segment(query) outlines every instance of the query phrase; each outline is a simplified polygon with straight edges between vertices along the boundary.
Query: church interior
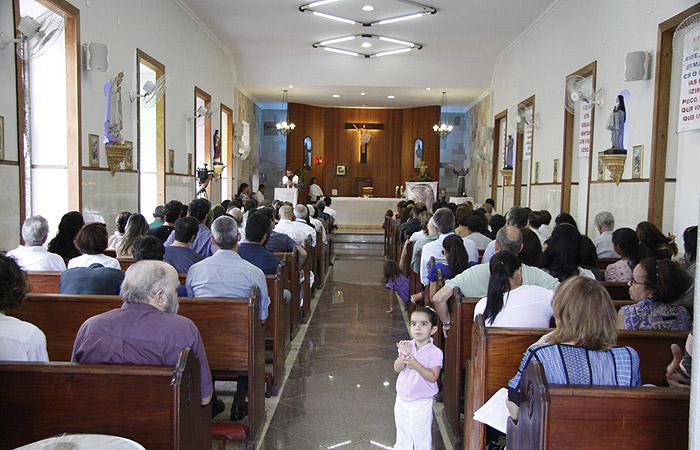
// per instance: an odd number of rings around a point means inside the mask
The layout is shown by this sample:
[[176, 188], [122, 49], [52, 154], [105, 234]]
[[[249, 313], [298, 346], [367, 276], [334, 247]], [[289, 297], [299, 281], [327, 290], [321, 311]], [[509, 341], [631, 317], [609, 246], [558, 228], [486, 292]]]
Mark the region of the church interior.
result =
[[[663, 387], [639, 397], [633, 387], [620, 394], [566, 392], [534, 368], [520, 370], [528, 393], [511, 419], [503, 407], [501, 428], [472, 417], [518, 372], [522, 355], [546, 332], [563, 326], [557, 313], [559, 287], [545, 286], [552, 291], [549, 326], [495, 326], [472, 318], [489, 282], [472, 293], [458, 280], [504, 252], [507, 229], [536, 230], [544, 210], [551, 215], [551, 229], [570, 218], [577, 239], [595, 244], [603, 234], [650, 224], [676, 252], [658, 259], [642, 285], [661, 278], [660, 259], [690, 270], [683, 283], [695, 283], [695, 248], [685, 243], [700, 214], [700, 4], [693, 0], [0, 0], [0, 253], [33, 246], [47, 248], [75, 210], [89, 223], [104, 223], [108, 237], [123, 234], [129, 213], [170, 228], [161, 241], [180, 244], [176, 216], [168, 221], [162, 210], [174, 201], [188, 208], [211, 238], [211, 252], [203, 257], [256, 242], [248, 229], [255, 209], [274, 208], [273, 229], [295, 241], [294, 250], [276, 251], [278, 271], [266, 272], [267, 288], [228, 302], [213, 295], [192, 295], [193, 277], [187, 270], [179, 272], [180, 314], [192, 320], [208, 353], [214, 396], [210, 407], [191, 401], [198, 394], [202, 359], [195, 351], [180, 355], [173, 367], [77, 369], [75, 335], [84, 320], [121, 306], [126, 287], [110, 296], [63, 294], [63, 275], [24, 268], [29, 283], [23, 305], [0, 313], [36, 324], [46, 336], [49, 362], [18, 363], [3, 360], [0, 348], [0, 402], [23, 408], [24, 417], [7, 410], [0, 413], [0, 449], [54, 448], [29, 445], [61, 434], [113, 435], [124, 439], [102, 449], [700, 448], [699, 398], [700, 368], [690, 375], [694, 313], [691, 295], [679, 301], [687, 309], [689, 328], [658, 331], [657, 341], [621, 325], [617, 344], [638, 350], [642, 382]], [[434, 381], [438, 392], [422, 434], [427, 440], [409, 446], [400, 441], [396, 343], [413, 338], [418, 363], [415, 313], [422, 304], [435, 313], [437, 332], [429, 336], [443, 356]], [[599, 252], [590, 267], [622, 319], [635, 300], [635, 276], [646, 258], [614, 252], [615, 259]], [[426, 262], [453, 264], [446, 237], [455, 232], [463, 238], [470, 268], [425, 283], [419, 243], [444, 245]], [[527, 268], [557, 277], [556, 286], [570, 287], [559, 266], [546, 266], [551, 238], [540, 235], [538, 256], [522, 263], [517, 287], [536, 283]], [[84, 395], [120, 407], [102, 419], [92, 419], [92, 406], [79, 413], [69, 407]], [[663, 375], [677, 353], [687, 362], [687, 384], [676, 389]], [[228, 247], [212, 219], [224, 215], [234, 220], [239, 239]], [[28, 243], [25, 223], [42, 215], [49, 231], [38, 244]], [[119, 261], [128, 281], [135, 256], [121, 253], [117, 245], [94, 252]], [[310, 240], [286, 233], [283, 222], [302, 220], [312, 229]], [[628, 279], [610, 281], [607, 263], [629, 260]], [[388, 260], [407, 281], [407, 298], [387, 274]], [[489, 235], [490, 249], [467, 243], [469, 233]], [[206, 220], [196, 216], [197, 199], [207, 199]], [[483, 217], [483, 230], [475, 230], [468, 217]], [[503, 216], [501, 239], [490, 219]], [[451, 230], [440, 230], [444, 214], [451, 214]], [[207, 417], [219, 400], [227, 412]], [[524, 207], [530, 214], [520, 226], [515, 218]], [[589, 432], [609, 422], [605, 437]], [[269, 300], [269, 317], [256, 313]], [[232, 333], [233, 341], [206, 345]], [[245, 379], [247, 402], [237, 397]], [[581, 397], [599, 402], [581, 408]], [[680, 435], [664, 444], [657, 436]], [[52, 421], [32, 431], [32, 422]], [[231, 270], [230, 279], [246, 278]]]

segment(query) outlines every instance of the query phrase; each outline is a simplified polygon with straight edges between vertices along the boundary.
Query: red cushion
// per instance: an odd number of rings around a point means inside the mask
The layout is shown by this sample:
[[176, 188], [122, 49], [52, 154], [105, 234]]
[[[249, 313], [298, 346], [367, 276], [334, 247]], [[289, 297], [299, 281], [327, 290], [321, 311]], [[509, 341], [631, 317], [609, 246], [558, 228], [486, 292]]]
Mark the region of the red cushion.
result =
[[212, 423], [212, 439], [222, 441], [243, 441], [248, 440], [249, 430], [248, 426], [243, 424], [235, 423], [222, 422], [220, 423]]
[[271, 382], [273, 377], [272, 373], [268, 372], [266, 372], [265, 375], [265, 381], [266, 383]]

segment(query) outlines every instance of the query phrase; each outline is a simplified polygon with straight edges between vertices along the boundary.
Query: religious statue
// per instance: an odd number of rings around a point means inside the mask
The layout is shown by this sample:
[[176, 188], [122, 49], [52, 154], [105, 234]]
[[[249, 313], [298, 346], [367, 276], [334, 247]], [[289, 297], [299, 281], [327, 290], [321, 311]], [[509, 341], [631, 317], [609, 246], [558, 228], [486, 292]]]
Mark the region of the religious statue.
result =
[[611, 137], [612, 149], [625, 149], [623, 140], [624, 138], [624, 125], [626, 121], [626, 111], [624, 103], [624, 98], [622, 95], [618, 95], [616, 104], [608, 120], [607, 129], [611, 131]]
[[506, 144], [506, 150], [504, 156], [504, 170], [513, 170], [513, 160], [514, 152], [513, 154], [514, 142], [513, 136], [511, 133], [508, 137]]
[[221, 158], [221, 137], [219, 131], [220, 130], [215, 130], [213, 137], [213, 147], [214, 149], [213, 160], [221, 162], [220, 160]]
[[118, 145], [122, 143], [121, 131], [122, 129], [122, 113], [121, 86], [124, 76], [123, 72], [120, 72], [109, 82], [104, 85], [105, 105], [104, 139], [106, 144]]
[[466, 176], [469, 172], [469, 168], [461, 168], [460, 170], [452, 169], [454, 174], [458, 177], [458, 183], [457, 196], [462, 197], [466, 196]]
[[358, 128], [354, 123], [353, 125], [360, 133], [360, 163], [367, 163], [367, 152], [368, 144], [372, 137], [367, 129], [365, 124], [362, 125], [362, 128]]

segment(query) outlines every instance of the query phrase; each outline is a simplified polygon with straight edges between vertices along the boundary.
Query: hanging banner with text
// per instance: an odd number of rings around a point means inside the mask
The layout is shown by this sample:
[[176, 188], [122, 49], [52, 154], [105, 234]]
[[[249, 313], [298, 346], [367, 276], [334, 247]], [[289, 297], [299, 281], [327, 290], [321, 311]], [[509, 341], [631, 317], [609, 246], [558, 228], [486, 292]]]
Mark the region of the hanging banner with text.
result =
[[579, 111], [579, 148], [578, 157], [589, 157], [591, 148], [591, 119], [593, 104], [581, 100]]
[[534, 128], [532, 122], [526, 126], [525, 130], [524, 143], [524, 147], [523, 160], [530, 160], [532, 151], [533, 130]]
[[684, 41], [680, 91], [678, 125], [677, 132], [700, 129], [700, 26], [696, 26], [687, 31]]

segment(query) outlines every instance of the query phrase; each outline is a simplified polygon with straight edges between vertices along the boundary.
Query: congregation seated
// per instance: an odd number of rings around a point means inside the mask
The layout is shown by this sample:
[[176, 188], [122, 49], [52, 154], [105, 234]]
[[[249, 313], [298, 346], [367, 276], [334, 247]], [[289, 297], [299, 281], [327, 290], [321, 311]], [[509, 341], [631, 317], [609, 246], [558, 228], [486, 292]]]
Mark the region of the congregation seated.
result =
[[153, 222], [149, 224], [149, 229], [156, 228], [160, 226], [164, 223], [164, 206], [162, 205], [158, 205], [155, 209], [153, 214], [154, 220]]
[[414, 205], [411, 211], [411, 217], [401, 225], [399, 229], [400, 241], [403, 242], [411, 236], [414, 232], [420, 231], [421, 227], [420, 222], [420, 214], [428, 210], [426, 206], [423, 202], [419, 202]]
[[298, 204], [294, 207], [293, 212], [295, 219], [293, 223], [296, 227], [304, 232], [306, 236], [310, 238], [312, 247], [316, 247], [317, 243], [316, 234], [316, 229], [307, 222], [309, 216], [309, 212], [306, 206], [302, 204]]
[[614, 217], [609, 211], [602, 211], [595, 215], [594, 221], [597, 231], [598, 229], [599, 236], [593, 241], [598, 258], [619, 258], [620, 256], [615, 250], [612, 238], [615, 222]]
[[[452, 279], [447, 281], [444, 286], [433, 296], [432, 300], [443, 324], [443, 329], [451, 327], [450, 314], [447, 303], [452, 296], [455, 286], [460, 289], [462, 296], [482, 298], [487, 296], [490, 276], [490, 264], [478, 264], [466, 270]], [[510, 225], [500, 229], [497, 234], [496, 243], [496, 252], [507, 251], [517, 255], [522, 248], [522, 231], [518, 228]], [[559, 285], [559, 281], [548, 273], [538, 268], [521, 264], [522, 284], [538, 286], [546, 289], [553, 290]]]
[[597, 266], [598, 264], [598, 258], [595, 245], [591, 239], [585, 235], [581, 235], [581, 239], [579, 253], [579, 265], [582, 269], [589, 270], [598, 281], [604, 281], [604, 274], [600, 272]]
[[181, 350], [187, 346], [199, 358], [201, 405], [207, 405], [212, 397], [213, 386], [206, 354], [198, 329], [190, 319], [176, 314], [179, 306], [176, 291], [178, 280], [177, 272], [168, 264], [158, 261], [141, 261], [132, 265], [127, 271], [122, 287], [123, 307], [89, 318], [80, 328], [76, 337], [72, 353], [72, 361], [87, 364], [130, 364], [172, 366], [176, 365]]
[[115, 250], [117, 246], [123, 238], [128, 220], [131, 215], [130, 211], [121, 211], [117, 217], [115, 224], [116, 228], [113, 234], [109, 237], [108, 244], [108, 249]]
[[30, 288], [26, 276], [14, 259], [0, 252], [0, 361], [34, 361], [41, 362], [48, 361], [46, 338], [43, 332], [37, 327], [30, 323], [5, 314], [6, 311], [21, 307], [24, 299]]
[[327, 239], [327, 233], [325, 228], [323, 224], [319, 219], [314, 217], [315, 209], [312, 205], [304, 205], [307, 210], [307, 218], [309, 222], [310, 226], [312, 226], [317, 232], [321, 232], [321, 236], [323, 244], [327, 244], [328, 240]]
[[303, 246], [307, 236], [315, 235], [315, 231], [306, 225], [300, 222], [296, 222], [294, 218], [294, 212], [292, 206], [284, 205], [279, 208], [279, 220], [273, 231], [287, 235], [295, 241], [296, 245]]
[[616, 347], [617, 333], [615, 322], [615, 309], [609, 295], [602, 285], [594, 280], [580, 276], [573, 276], [560, 285], [552, 301], [552, 307], [557, 326], [529, 348], [523, 357], [517, 373], [508, 384], [508, 406], [512, 419], [516, 421], [520, 394], [520, 379], [524, 371], [531, 361], [539, 361], [543, 366], [547, 381], [552, 384], [568, 384], [634, 386], [640, 385], [640, 361], [637, 352], [629, 347]]
[[521, 230], [522, 236], [522, 248], [517, 256], [521, 263], [535, 267], [541, 255], [542, 251], [542, 247], [540, 239], [536, 232], [529, 228], [525, 228]]
[[[427, 243], [422, 247], [422, 251], [420, 263], [420, 278], [424, 286], [429, 284], [428, 276], [430, 271], [428, 266], [433, 256], [436, 262], [445, 262], [442, 243], [447, 236], [454, 234], [455, 224], [455, 216], [449, 208], [444, 207], [438, 209], [434, 214], [432, 219], [439, 233], [438, 237], [435, 241]], [[467, 252], [470, 261], [474, 262], [478, 262], [478, 252], [476, 245], [473, 241], [463, 239], [462, 243]]]
[[76, 211], [70, 211], [62, 216], [61, 220], [58, 227], [58, 232], [54, 238], [48, 243], [48, 251], [57, 254], [63, 258], [66, 265], [73, 258], [80, 256], [81, 253], [74, 244], [74, 239], [85, 223], [82, 214]]
[[455, 220], [457, 226], [454, 233], [463, 238], [467, 236], [469, 232], [466, 222], [469, 217], [473, 214], [473, 210], [469, 203], [465, 203], [458, 206], [455, 212]]
[[412, 242], [416, 242], [424, 238], [428, 237], [428, 223], [432, 217], [432, 212], [425, 211], [419, 215], [419, 219], [421, 227], [420, 229], [409, 236], [408, 241]]
[[481, 299], [474, 308], [474, 319], [478, 314], [483, 314], [486, 326], [518, 328], [548, 328], [553, 314], [551, 304], [554, 291], [538, 286], [523, 284], [522, 264], [512, 252], [505, 250], [497, 253], [488, 264], [490, 272], [488, 286], [487, 296]]
[[194, 242], [199, 230], [199, 224], [195, 218], [191, 216], [176, 219], [174, 230], [174, 241], [169, 246], [165, 247], [165, 251], [163, 260], [173, 266], [178, 273], [187, 273], [190, 267], [194, 264], [204, 259], [200, 254], [191, 249], [190, 245]]
[[[198, 232], [194, 241], [190, 244], [190, 248], [205, 258], [212, 255], [216, 250], [211, 241], [211, 230], [205, 225], [211, 205], [208, 200], [201, 198], [191, 201], [188, 208], [188, 214], [197, 220], [198, 224]], [[165, 242], [165, 246], [171, 245], [174, 241], [174, 230]]]
[[325, 196], [323, 200], [326, 206], [324, 210], [325, 213], [331, 216], [335, 219], [337, 218], [337, 214], [335, 210], [331, 208], [332, 200], [330, 196]]
[[466, 221], [466, 225], [468, 232], [464, 238], [473, 241], [476, 245], [478, 250], [485, 250], [492, 240], [483, 234], [486, 228], [485, 218], [474, 212]]
[[329, 221], [331, 217], [328, 213], [325, 212], [326, 206], [324, 199], [320, 199], [316, 202], [315, 206], [317, 213], [318, 218], [325, 221]]
[[450, 279], [466, 270], [470, 266], [469, 257], [464, 246], [462, 238], [455, 234], [446, 236], [442, 243], [443, 251], [445, 262], [436, 263], [430, 270], [428, 277], [430, 282], [438, 281], [438, 271], [442, 271], [442, 275], [444, 279]]
[[580, 275], [590, 278], [596, 278], [590, 269], [580, 267], [581, 257], [582, 238], [578, 230], [573, 226], [567, 223], [563, 223], [556, 226], [552, 233], [551, 237], [548, 241], [547, 249], [543, 251], [538, 263], [538, 267], [544, 270], [561, 281], [573, 276]]
[[[156, 236], [150, 235], [137, 237], [132, 246], [132, 254], [134, 262], [147, 260], [152, 261], [164, 261], [165, 250], [166, 250], [162, 243]], [[187, 297], [187, 291], [185, 287], [178, 283], [177, 290], [178, 297]]]
[[299, 254], [300, 261], [299, 265], [302, 266], [307, 256], [306, 251], [302, 245], [298, 245], [295, 240], [286, 234], [278, 232], [274, 230], [275, 225], [274, 210], [272, 207], [266, 206], [255, 211], [264, 215], [270, 222], [273, 228], [270, 232], [267, 242], [265, 242], [264, 247], [272, 252], [282, 252], [291, 253], [296, 249]]
[[420, 273], [421, 268], [422, 250], [425, 245], [438, 239], [439, 233], [434, 221], [434, 216], [432, 216], [428, 222], [427, 228], [428, 232], [428, 236], [424, 238], [417, 241], [414, 246], [413, 251], [411, 258], [411, 269], [416, 273]]
[[551, 235], [551, 229], [545, 228], [543, 227], [544, 215], [541, 211], [532, 211], [528, 217], [528, 229], [532, 230], [539, 239], [541, 247], [548, 240]]
[[691, 284], [679, 301], [683, 302], [694, 302], [694, 284], [696, 268], [697, 228], [697, 226], [691, 226], [685, 230], [683, 235], [685, 255], [684, 256], [686, 270], [691, 279]]
[[658, 260], [651, 258], [645, 258], [634, 268], [629, 290], [630, 298], [638, 303], [620, 308], [618, 315], [618, 326], [622, 329], [637, 330], [690, 331], [692, 327], [690, 314], [683, 306], [672, 304], [680, 299], [691, 283], [690, 277], [687, 273], [678, 263], [665, 259]]
[[26, 219], [22, 227], [22, 238], [25, 244], [7, 252], [7, 256], [14, 258], [19, 266], [26, 271], [62, 271], [66, 270], [66, 265], [62, 257], [54, 253], [47, 251], [43, 246], [48, 236], [49, 228], [48, 221], [43, 217], [39, 215]]
[[621, 259], [614, 263], [608, 265], [605, 271], [605, 281], [616, 282], [629, 282], [632, 278], [632, 271], [639, 261], [640, 247], [637, 235], [631, 228], [619, 228], [612, 233], [612, 241], [615, 252], [619, 254]]
[[636, 231], [641, 247], [640, 259], [648, 258], [661, 259], [670, 259], [678, 253], [678, 248], [673, 237], [664, 235], [659, 228], [650, 222], [646, 221], [642, 221], [636, 226]]
[[144, 216], [135, 212], [128, 219], [123, 238], [115, 248], [116, 252], [118, 258], [132, 258], [131, 249], [134, 241], [139, 237], [145, 235], [149, 229], [148, 224]]
[[[514, 226], [522, 230], [527, 227], [528, 219], [530, 213], [529, 209], [517, 206], [510, 208], [506, 217], [506, 224], [509, 225]], [[485, 264], [489, 262], [491, 258], [497, 251], [495, 248], [495, 239], [488, 244], [481, 259], [481, 263]]]
[[500, 229], [506, 225], [506, 221], [505, 217], [499, 214], [492, 214], [489, 220], [489, 225], [490, 231], [485, 234], [489, 239], [496, 240], [496, 234]]
[[103, 253], [107, 249], [108, 241], [108, 233], [105, 224], [96, 222], [84, 225], [77, 234], [74, 240], [75, 247], [83, 254], [71, 259], [68, 263], [67, 268], [70, 269], [81, 267], [88, 267], [96, 263], [108, 268], [120, 270], [120, 266], [119, 261], [115, 258], [107, 256]]
[[164, 244], [175, 228], [175, 222], [180, 218], [183, 206], [182, 203], [176, 200], [172, 200], [165, 204], [163, 208], [164, 222], [162, 225], [150, 228], [146, 234], [156, 236]]

